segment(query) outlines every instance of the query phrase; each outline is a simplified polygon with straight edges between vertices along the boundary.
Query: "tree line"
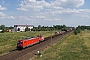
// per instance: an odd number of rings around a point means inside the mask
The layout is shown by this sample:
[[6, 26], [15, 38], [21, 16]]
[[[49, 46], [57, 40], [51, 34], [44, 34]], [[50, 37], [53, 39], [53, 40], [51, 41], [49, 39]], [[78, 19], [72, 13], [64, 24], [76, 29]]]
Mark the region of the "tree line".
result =
[[[31, 29], [31, 31], [48, 31], [55, 30], [60, 30], [65, 31], [69, 28], [65, 25], [58, 25], [48, 26], [44, 26], [38, 25], [36, 28], [34, 25], [33, 29]], [[15, 28], [11, 26], [9, 27], [4, 26], [6, 25], [1, 25], [0, 28], [0, 30], [3, 30], [0, 32], [5, 32], [10, 29], [14, 29]], [[25, 29], [25, 33], [27, 31], [30, 31], [30, 29], [30, 28], [26, 27]], [[17, 30], [20, 31], [20, 29]]]
[[6, 25], [2, 25], [0, 26], [0, 30], [3, 30], [1, 31], [0, 32], [2, 32], [3, 33], [10, 29], [14, 29], [13, 28], [12, 26], [8, 27], [4, 26]]
[[74, 33], [76, 36], [79, 32], [80, 33], [81, 30], [90, 30], [90, 26], [84, 26], [86, 25], [82, 26], [78, 25], [80, 26], [76, 27], [75, 31], [74, 29]]
[[58, 30], [67, 30], [68, 29], [66, 25], [54, 25], [50, 27], [48, 26], [44, 26], [38, 25], [38, 27], [34, 27], [34, 28], [30, 30], [32, 31], [45, 31]]
[[77, 28], [77, 29], [84, 30], [90, 30], [90, 26], [80, 26], [80, 24]]

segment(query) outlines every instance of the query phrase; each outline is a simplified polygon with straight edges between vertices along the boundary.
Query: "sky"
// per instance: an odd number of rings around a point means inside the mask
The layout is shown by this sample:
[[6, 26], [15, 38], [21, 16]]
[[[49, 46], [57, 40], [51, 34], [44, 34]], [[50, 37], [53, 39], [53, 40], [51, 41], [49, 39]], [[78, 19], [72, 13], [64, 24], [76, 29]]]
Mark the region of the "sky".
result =
[[62, 25], [65, 24], [67, 26], [71, 26], [86, 25], [90, 25], [90, 0], [0, 0], [0, 25], [10, 26], [19, 25], [32, 25], [36, 26], [40, 25], [45, 26]]

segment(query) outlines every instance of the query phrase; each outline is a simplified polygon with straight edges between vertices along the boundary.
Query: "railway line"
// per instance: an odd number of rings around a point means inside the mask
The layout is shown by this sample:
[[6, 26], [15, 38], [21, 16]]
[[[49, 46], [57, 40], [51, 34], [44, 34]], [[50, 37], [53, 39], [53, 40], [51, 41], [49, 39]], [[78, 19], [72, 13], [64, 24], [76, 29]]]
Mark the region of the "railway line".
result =
[[50, 46], [54, 43], [55, 43], [64, 37], [71, 33], [73, 31], [68, 31], [70, 32], [66, 32], [65, 34], [60, 35], [56, 35], [52, 36], [52, 40], [51, 37], [49, 37], [45, 38], [45, 41], [40, 43], [41, 44], [36, 44], [33, 46], [26, 48], [22, 50], [16, 50], [9, 53], [5, 55], [1, 56], [0, 55], [0, 60], [27, 60], [31, 58], [36, 54], [38, 50], [41, 51], [45, 49], [49, 46]]

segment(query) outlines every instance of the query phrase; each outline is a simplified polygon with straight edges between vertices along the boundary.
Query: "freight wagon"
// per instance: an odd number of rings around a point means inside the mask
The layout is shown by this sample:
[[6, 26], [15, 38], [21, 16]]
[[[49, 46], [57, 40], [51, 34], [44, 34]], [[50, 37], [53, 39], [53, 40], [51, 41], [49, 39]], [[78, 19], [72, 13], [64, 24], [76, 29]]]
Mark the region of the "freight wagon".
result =
[[44, 37], [42, 36], [38, 36], [36, 37], [31, 37], [20, 40], [18, 40], [17, 47], [17, 49], [22, 49], [29, 46], [36, 44], [37, 43], [41, 43], [39, 42], [44, 41]]

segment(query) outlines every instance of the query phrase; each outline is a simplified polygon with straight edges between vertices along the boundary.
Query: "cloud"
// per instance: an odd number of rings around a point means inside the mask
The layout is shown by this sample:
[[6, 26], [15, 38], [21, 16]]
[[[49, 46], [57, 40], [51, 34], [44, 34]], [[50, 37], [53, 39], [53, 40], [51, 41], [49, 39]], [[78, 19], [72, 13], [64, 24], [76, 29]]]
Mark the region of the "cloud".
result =
[[34, 20], [32, 18], [34, 17], [32, 16], [27, 17], [29, 16], [19, 16], [18, 18], [21, 20]]
[[46, 18], [43, 20], [48, 21], [60, 21], [62, 19], [58, 18], [52, 18], [54, 19], [50, 18]]
[[1, 12], [0, 13], [0, 19], [5, 19], [6, 18], [10, 19], [14, 19], [16, 18], [12, 16], [8, 16]]
[[2, 4], [5, 4], [5, 2], [6, 1], [2, 0]]
[[[83, 8], [85, 9], [80, 9], [80, 7], [84, 5], [85, 1], [84, 3], [84, 0], [22, 0], [22, 2], [20, 3], [18, 8], [17, 9], [21, 11], [26, 11], [22, 13], [27, 13], [27, 15], [21, 16], [20, 19], [25, 21], [26, 20], [31, 20], [32, 19], [32, 22], [37, 22], [38, 25], [39, 23], [42, 24], [49, 24], [47, 25], [51, 24], [49, 25], [54, 24], [72, 24], [73, 26], [73, 22], [75, 24], [77, 24], [78, 20], [81, 21], [83, 20], [84, 22], [84, 19], [89, 19], [90, 21], [90, 9], [87, 9]], [[32, 18], [30, 18], [31, 14], [32, 16]]]
[[19, 4], [20, 7], [16, 9], [24, 11], [29, 11], [33, 10], [38, 11], [45, 9], [61, 9], [65, 7], [73, 7], [71, 8], [75, 7], [79, 7], [83, 5], [84, 5], [84, 0], [52, 0], [48, 1], [42, 0], [22, 0], [20, 6]]
[[90, 14], [90, 9], [78, 9], [72, 8], [74, 9], [68, 8], [63, 8], [63, 9], [52, 11], [46, 12], [49, 14], [57, 15], [66, 14], [72, 14], [70, 15], [79, 14]]
[[39, 2], [35, 0], [25, 0], [21, 2], [20, 6], [21, 7], [16, 9], [24, 11], [37, 10], [35, 11], [43, 9], [43, 7], [41, 3], [42, 2]]
[[61, 6], [68, 7], [79, 7], [83, 5], [84, 5], [84, 0], [57, 0], [55, 1], [60, 2]]
[[37, 18], [41, 19], [45, 19], [47, 17], [43, 16], [37, 16]]
[[7, 8], [6, 7], [2, 7], [0, 4], [0, 10], [7, 10]]
[[81, 17], [86, 18], [90, 18], [90, 16], [88, 15], [81, 15]]
[[2, 17], [6, 16], [4, 13], [0, 12], [0, 17]]
[[6, 18], [15, 19], [15, 17], [11, 16], [9, 16]]

